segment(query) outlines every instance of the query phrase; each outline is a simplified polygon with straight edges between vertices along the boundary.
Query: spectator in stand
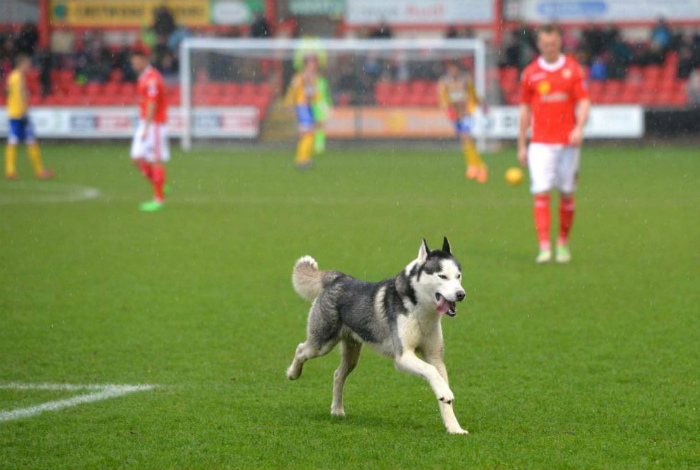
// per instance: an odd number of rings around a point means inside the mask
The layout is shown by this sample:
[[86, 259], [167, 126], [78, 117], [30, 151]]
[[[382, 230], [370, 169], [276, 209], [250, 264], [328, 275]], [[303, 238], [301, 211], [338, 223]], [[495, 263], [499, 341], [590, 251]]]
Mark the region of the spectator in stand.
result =
[[15, 48], [18, 53], [27, 55], [27, 56], [31, 57], [35, 54], [39, 39], [39, 35], [37, 27], [32, 23], [26, 23], [19, 32], [15, 41]]
[[160, 70], [159, 66], [162, 62], [164, 57], [171, 52], [167, 45], [167, 39], [162, 36], [157, 36], [156, 43], [151, 52], [151, 57], [154, 65]]
[[645, 60], [646, 65], [662, 65], [664, 61], [665, 57], [665, 50], [663, 45], [659, 42], [655, 40], [652, 40], [647, 51], [646, 51], [644, 60]]
[[613, 43], [609, 47], [609, 53], [610, 55], [608, 65], [608, 77], [612, 79], [624, 79], [628, 68], [632, 61], [632, 52], [628, 45], [618, 34], [615, 38]]
[[514, 34], [510, 33], [506, 38], [499, 53], [499, 66], [504, 67], [519, 67], [520, 59], [520, 48]]
[[651, 33], [650, 41], [657, 44], [661, 51], [665, 52], [669, 45], [671, 41], [672, 37], [672, 33], [670, 27], [666, 21], [663, 17], [658, 19], [658, 21], [656, 25], [653, 29]]
[[154, 20], [153, 29], [157, 37], [162, 39], [165, 44], [176, 28], [176, 23], [174, 17], [170, 11], [165, 5], [154, 9]]
[[13, 68], [13, 60], [15, 53], [13, 39], [9, 36], [0, 41], [0, 81], [4, 82], [11, 72]]
[[138, 78], [135, 71], [132, 68], [130, 59], [131, 51], [128, 45], [124, 45], [117, 54], [115, 64], [115, 68], [122, 72], [122, 80], [125, 82], [135, 82]]
[[190, 31], [184, 26], [180, 26], [171, 34], [167, 42], [167, 47], [177, 55], [181, 41], [186, 38], [191, 37]]
[[383, 19], [377, 28], [373, 30], [370, 34], [370, 39], [391, 39], [393, 35], [392, 31], [388, 23]]
[[700, 72], [697, 68], [690, 73], [690, 75], [686, 87], [687, 101], [687, 105], [692, 108], [697, 109], [700, 105]]
[[160, 63], [156, 64], [157, 69], [160, 71], [165, 83], [171, 85], [177, 83], [179, 78], [178, 75], [178, 70], [179, 65], [177, 59], [172, 51], [168, 50], [161, 58]]
[[464, 39], [471, 39], [476, 37], [476, 34], [473, 28], [468, 27], [464, 27], [458, 34], [459, 38]]
[[600, 55], [604, 47], [603, 40], [600, 28], [592, 24], [590, 27], [583, 30], [582, 33], [581, 49], [584, 50], [587, 55], [591, 59]]
[[445, 38], [448, 39], [455, 39], [459, 37], [459, 33], [456, 27], [457, 26], [452, 25], [450, 26], [449, 26], [445, 34]]
[[608, 23], [601, 33], [602, 40], [604, 48], [609, 48], [613, 44], [620, 39], [620, 32], [618, 28], [612, 23]]
[[[523, 70], [535, 57], [537, 55], [535, 41], [535, 35], [533, 30], [524, 23], [521, 23], [518, 28], [513, 31], [509, 43], [511, 49], [506, 51], [506, 53], [510, 58], [510, 59], [515, 61], [519, 70]], [[516, 56], [518, 60], [514, 60]]]
[[678, 55], [679, 57], [677, 69], [677, 78], [683, 79], [687, 79], [695, 68], [700, 64], [700, 55], [696, 45], [694, 42], [694, 38], [688, 34], [685, 34], [682, 38], [678, 46]]
[[606, 61], [604, 60], [603, 56], [597, 56], [593, 61], [590, 67], [589, 75], [589, 79], [593, 81], [605, 81], [608, 77]]
[[253, 38], [268, 38], [272, 37], [272, 31], [270, 25], [264, 16], [260, 12], [256, 12], [254, 20], [251, 25], [250, 32], [250, 36]]
[[[79, 44], [75, 62], [75, 72], [77, 80], [81, 83], [90, 82], [104, 83], [107, 79], [112, 68], [111, 54], [105, 45], [102, 35], [98, 30], [93, 32], [86, 32]], [[85, 49], [84, 45], [88, 45]]]
[[570, 27], [562, 32], [562, 45], [564, 53], [570, 55], [576, 51], [579, 46], [579, 40], [577, 36]]
[[[535, 33], [533, 29], [524, 22], [521, 22], [517, 28], [513, 32], [515, 42], [521, 44], [521, 49], [526, 48], [534, 52], [537, 49], [536, 44]], [[532, 53], [533, 57], [536, 54]], [[528, 59], [527, 63], [531, 62]], [[526, 64], [523, 64], [523, 68]]]
[[51, 71], [53, 67], [53, 56], [49, 48], [45, 48], [38, 54], [38, 62], [40, 73], [40, 80], [42, 87], [42, 96], [44, 97], [48, 96], [52, 93], [51, 86]]

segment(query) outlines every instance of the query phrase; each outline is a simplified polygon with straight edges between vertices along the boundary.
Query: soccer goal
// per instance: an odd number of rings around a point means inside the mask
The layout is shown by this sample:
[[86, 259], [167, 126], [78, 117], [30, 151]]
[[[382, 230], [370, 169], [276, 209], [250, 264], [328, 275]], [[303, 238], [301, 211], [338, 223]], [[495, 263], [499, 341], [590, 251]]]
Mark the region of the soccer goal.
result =
[[[308, 60], [314, 60], [323, 83], [318, 86], [324, 96], [320, 118], [329, 142], [385, 141], [400, 140], [448, 141], [455, 138], [454, 125], [439, 106], [437, 83], [448, 63], [456, 63], [462, 73], [470, 75], [477, 94], [484, 103], [493, 102], [494, 93], [487, 78], [490, 58], [486, 44], [478, 39], [451, 40], [435, 39], [358, 40], [352, 39], [248, 39], [190, 38], [181, 42], [180, 55], [181, 143], [183, 149], [188, 150], [194, 145], [238, 140], [278, 143], [295, 141], [297, 133], [297, 117], [294, 111], [294, 96], [285, 101], [285, 96], [296, 74], [303, 70]], [[488, 137], [487, 122], [480, 106], [474, 121], [474, 133], [482, 149]]]

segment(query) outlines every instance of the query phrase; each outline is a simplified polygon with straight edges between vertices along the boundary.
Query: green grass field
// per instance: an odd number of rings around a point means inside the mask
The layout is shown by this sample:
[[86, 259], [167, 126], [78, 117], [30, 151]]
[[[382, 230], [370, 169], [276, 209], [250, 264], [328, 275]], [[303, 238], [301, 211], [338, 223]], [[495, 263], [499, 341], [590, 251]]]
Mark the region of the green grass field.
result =
[[[128, 162], [127, 145], [51, 146], [44, 147], [46, 163], [57, 170], [55, 182], [34, 182], [23, 156], [19, 182], [0, 181], [0, 383], [153, 384], [155, 389], [0, 423], [0, 468], [123, 468], [146, 469], [183, 468], [700, 468], [700, 154], [697, 149], [588, 147], [584, 153], [570, 265], [535, 266], [536, 246], [527, 186], [508, 187], [500, 175], [515, 162], [512, 150], [488, 158], [493, 178], [486, 186], [465, 181], [458, 151], [386, 150], [331, 150], [311, 172], [295, 172], [290, 156], [281, 151], [199, 150], [186, 155], [176, 151], [169, 168], [174, 191], [164, 212], [140, 214], [137, 204], [150, 196], [150, 189]], [[289, 383], [283, 374], [303, 337], [308, 304], [292, 292], [291, 267], [299, 255], [312, 254], [321, 265], [374, 281], [394, 275], [416, 256], [422, 236], [435, 248], [446, 234], [463, 265], [468, 299], [455, 319], [443, 318], [447, 363], [458, 417], [470, 436], [447, 436], [433, 394], [425, 381], [396, 372], [392, 363], [367, 348], [346, 389], [346, 419], [330, 418], [332, 373], [339, 361], [338, 351], [308, 363], [301, 380]], [[77, 392], [0, 389], [0, 412], [73, 397]], [[99, 189], [99, 197], [78, 202], [86, 187]]]

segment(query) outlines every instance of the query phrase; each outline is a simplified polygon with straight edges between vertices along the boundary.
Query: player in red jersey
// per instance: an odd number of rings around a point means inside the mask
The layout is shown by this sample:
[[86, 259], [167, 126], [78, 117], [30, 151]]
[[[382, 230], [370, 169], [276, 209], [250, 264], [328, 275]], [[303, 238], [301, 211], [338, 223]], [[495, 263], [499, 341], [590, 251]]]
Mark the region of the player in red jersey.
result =
[[148, 212], [159, 211], [164, 205], [164, 188], [166, 181], [166, 173], [164, 163], [170, 159], [167, 125], [167, 105], [163, 80], [161, 74], [149, 63], [149, 59], [143, 51], [138, 50], [131, 53], [131, 66], [138, 75], [137, 92], [140, 98], [140, 111], [138, 125], [133, 138], [131, 150], [131, 157], [141, 172], [151, 183], [154, 189], [154, 199], [140, 204], [140, 210]]
[[[571, 257], [568, 245], [568, 238], [574, 215], [574, 193], [576, 189], [581, 146], [583, 141], [583, 129], [588, 119], [590, 104], [581, 67], [574, 59], [561, 54], [561, 31], [554, 25], [544, 25], [538, 29], [537, 43], [541, 55], [523, 71], [522, 79], [518, 153], [520, 164], [528, 166], [531, 180], [531, 191], [534, 196], [534, 218], [539, 244], [537, 263], [551, 262], [552, 254], [550, 239], [550, 191], [557, 189], [560, 195], [560, 228], [557, 242], [556, 261], [562, 263], [570, 261]], [[532, 122], [532, 132], [529, 147], [527, 143], [527, 132]]]

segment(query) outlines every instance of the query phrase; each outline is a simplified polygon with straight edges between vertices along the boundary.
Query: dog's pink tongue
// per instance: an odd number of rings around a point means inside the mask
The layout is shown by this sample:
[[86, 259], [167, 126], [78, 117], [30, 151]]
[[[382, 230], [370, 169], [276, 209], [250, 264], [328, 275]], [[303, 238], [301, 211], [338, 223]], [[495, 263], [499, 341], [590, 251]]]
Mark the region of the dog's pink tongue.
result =
[[448, 301], [443, 297], [441, 296], [437, 304], [436, 308], [436, 312], [440, 315], [444, 315], [449, 311], [450, 305]]

